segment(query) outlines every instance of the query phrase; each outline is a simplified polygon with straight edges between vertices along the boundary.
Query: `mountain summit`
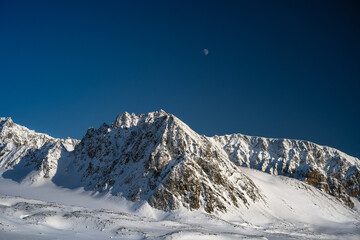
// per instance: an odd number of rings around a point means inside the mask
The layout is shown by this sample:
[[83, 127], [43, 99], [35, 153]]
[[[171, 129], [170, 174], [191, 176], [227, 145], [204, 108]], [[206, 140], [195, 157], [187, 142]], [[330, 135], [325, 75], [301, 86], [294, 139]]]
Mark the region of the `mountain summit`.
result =
[[350, 207], [355, 206], [350, 197], [354, 197], [360, 199], [360, 160], [350, 156], [336, 149], [325, 146], [321, 146], [308, 141], [284, 139], [277, 139], [258, 137], [252, 137], [240, 134], [234, 134], [223, 136], [214, 136], [212, 139], [218, 143], [227, 153], [230, 160], [238, 166], [253, 168], [268, 173], [275, 175], [281, 175], [298, 179], [307, 183], [327, 193], [336, 197]]
[[192, 209], [204, 208], [206, 212], [221, 211], [226, 211], [227, 206], [235, 206], [246, 205], [252, 202], [262, 200], [258, 190], [252, 182], [235, 164], [228, 160], [226, 153], [215, 145], [207, 138], [199, 135], [176, 117], [161, 110], [144, 115], [139, 115], [124, 113], [118, 116], [111, 126], [103, 125], [97, 130], [89, 129], [79, 145], [74, 150], [74, 161], [77, 167], [75, 171], [81, 173], [82, 179], [88, 189], [99, 191], [109, 191], [115, 195], [119, 194], [133, 201], [146, 200], [153, 207], [164, 210], [172, 210], [182, 206]]
[[39, 133], [14, 123], [11, 118], [0, 118], [0, 168], [12, 169], [12, 171], [3, 173], [5, 177], [9, 176], [15, 180], [20, 181], [24, 181], [33, 183], [41, 181], [45, 178], [51, 178], [56, 174], [57, 170], [58, 161], [61, 157], [62, 153], [72, 151], [79, 141], [68, 138], [69, 139], [57, 139], [45, 134]]
[[202, 209], [208, 212], [226, 212], [233, 208], [240, 208], [259, 203], [266, 204], [266, 200], [260, 190], [244, 172], [243, 167], [252, 168], [276, 175], [281, 175], [298, 179], [316, 187], [320, 190], [336, 197], [351, 208], [353, 203], [350, 197], [355, 197], [359, 199], [360, 161], [337, 150], [305, 141], [254, 137], [237, 134], [222, 136], [207, 137], [198, 134], [173, 115], [161, 110], [145, 114], [130, 114], [126, 112], [118, 116], [111, 125], [104, 124], [97, 129], [89, 128], [81, 141], [70, 139], [65, 140], [53, 138], [45, 134], [37, 133], [14, 123], [10, 118], [0, 118], [0, 167], [8, 169], [3, 176], [18, 181], [37, 183], [50, 180], [65, 187], [81, 186], [88, 190], [113, 194], [134, 201], [146, 200], [152, 207], [167, 211], [183, 207], [190, 209]]

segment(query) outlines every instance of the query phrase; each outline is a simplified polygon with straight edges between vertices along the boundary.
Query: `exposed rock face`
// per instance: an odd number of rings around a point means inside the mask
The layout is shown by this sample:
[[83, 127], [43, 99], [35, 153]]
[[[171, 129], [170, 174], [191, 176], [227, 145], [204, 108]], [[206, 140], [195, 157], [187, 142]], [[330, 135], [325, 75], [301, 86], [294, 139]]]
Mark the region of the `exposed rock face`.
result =
[[163, 111], [159, 111], [145, 115], [137, 115], [125, 113], [118, 116], [112, 126], [103, 125], [97, 130], [90, 128], [81, 142], [74, 151], [76, 162], [82, 175], [82, 180], [89, 189], [101, 191], [110, 191], [114, 194], [119, 194], [134, 201], [141, 200], [147, 200], [151, 206], [164, 210], [176, 209], [182, 206], [192, 209], [204, 208], [206, 212], [226, 211], [228, 206], [237, 207], [261, 200], [261, 196], [257, 188], [248, 177], [243, 174], [240, 169], [227, 159], [226, 152], [212, 144], [207, 138], [196, 133], [174, 116]]
[[[50, 178], [54, 176], [57, 170], [58, 160], [61, 156], [63, 150], [68, 151], [73, 150], [74, 146], [80, 141], [67, 138], [66, 140], [53, 138], [46, 134], [37, 133], [24, 127], [14, 123], [11, 118], [0, 118], [0, 168], [13, 169], [13, 170], [4, 175], [6, 177], [12, 175], [13, 179], [19, 181], [27, 181], [34, 182], [42, 178]], [[22, 174], [14, 174], [14, 173], [22, 172]]]
[[67, 187], [62, 179], [69, 179], [70, 184], [76, 183], [88, 190], [104, 192], [122, 196], [133, 201], [145, 200], [153, 207], [168, 211], [182, 206], [191, 209], [203, 209], [208, 212], [224, 212], [234, 207], [246, 207], [250, 204], [264, 201], [262, 194], [251, 180], [243, 172], [239, 166], [252, 168], [276, 175], [282, 175], [298, 179], [336, 197], [350, 207], [354, 206], [349, 197], [359, 198], [360, 160], [334, 149], [305, 141], [254, 137], [237, 134], [222, 136], [207, 137], [199, 135], [176, 117], [161, 110], [153, 113], [136, 115], [127, 113], [120, 114], [111, 126], [104, 124], [98, 129], [90, 128], [81, 141], [70, 139], [65, 140], [53, 138], [45, 134], [40, 134], [13, 123], [10, 118], [0, 118], [0, 168], [10, 169], [2, 175], [20, 181], [39, 182], [49, 180]]
[[274, 139], [258, 137], [252, 137], [239, 134], [212, 137], [228, 154], [229, 159], [237, 165], [257, 169], [271, 174], [289, 176], [304, 181], [313, 186], [336, 197], [345, 203], [351, 208], [354, 204], [350, 199], [351, 196], [360, 199], [360, 160], [332, 148], [315, 144], [307, 141], [283, 139]]

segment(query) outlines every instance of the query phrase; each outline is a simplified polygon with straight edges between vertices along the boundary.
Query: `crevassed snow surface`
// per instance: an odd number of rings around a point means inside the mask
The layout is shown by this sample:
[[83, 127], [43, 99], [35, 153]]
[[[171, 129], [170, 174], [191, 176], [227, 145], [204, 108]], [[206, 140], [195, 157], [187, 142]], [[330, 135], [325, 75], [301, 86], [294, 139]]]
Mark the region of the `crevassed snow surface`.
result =
[[256, 183], [265, 197], [265, 202], [261, 204], [253, 204], [246, 208], [235, 209], [230, 213], [219, 215], [211, 215], [201, 211], [191, 211], [182, 208], [175, 211], [165, 212], [151, 208], [145, 201], [134, 203], [121, 198], [108, 195], [95, 194], [78, 189], [66, 189], [58, 187], [50, 182], [37, 186], [27, 186], [8, 179], [0, 178], [0, 239], [132, 239], [288, 239], [360, 239], [360, 223], [357, 211], [345, 207], [334, 198], [325, 194], [313, 187], [294, 179], [278, 176], [273, 176], [256, 170], [241, 168]]

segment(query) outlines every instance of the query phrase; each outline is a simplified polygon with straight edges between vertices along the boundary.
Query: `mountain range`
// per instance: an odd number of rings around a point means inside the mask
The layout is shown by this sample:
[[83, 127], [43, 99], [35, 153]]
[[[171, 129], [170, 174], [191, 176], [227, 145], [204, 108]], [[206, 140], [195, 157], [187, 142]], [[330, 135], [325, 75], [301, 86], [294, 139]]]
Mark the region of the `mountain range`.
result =
[[86, 190], [101, 193], [106, 193], [133, 201], [145, 201], [152, 207], [160, 210], [169, 211], [185, 207], [191, 210], [201, 209], [208, 213], [225, 213], [236, 209], [247, 208], [251, 205], [266, 205], [267, 199], [262, 190], [252, 179], [246, 169], [251, 168], [273, 175], [280, 175], [301, 181], [307, 186], [312, 186], [324, 193], [336, 198], [338, 202], [350, 208], [354, 207], [354, 201], [360, 201], [360, 160], [335, 149], [306, 141], [298, 140], [255, 137], [238, 134], [208, 137], [197, 133], [175, 116], [162, 110], [145, 114], [133, 114], [125, 113], [118, 115], [111, 125], [103, 124], [97, 129], [89, 128], [82, 140], [54, 138], [46, 134], [38, 133], [13, 122], [11, 118], [0, 118], [0, 168], [4, 169], [3, 177], [22, 183], [40, 185], [49, 181], [66, 188], [82, 187]]

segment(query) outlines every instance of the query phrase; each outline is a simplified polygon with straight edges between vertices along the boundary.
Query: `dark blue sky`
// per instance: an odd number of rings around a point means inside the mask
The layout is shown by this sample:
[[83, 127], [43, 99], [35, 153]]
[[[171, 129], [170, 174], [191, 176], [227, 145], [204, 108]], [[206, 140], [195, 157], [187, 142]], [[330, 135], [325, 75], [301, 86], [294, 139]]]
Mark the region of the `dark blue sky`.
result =
[[[103, 122], [111, 123], [120, 112], [144, 113], [160, 109], [175, 114], [197, 132], [210, 136], [215, 134], [240, 133], [259, 136], [303, 139], [337, 148], [351, 155], [360, 157], [359, 139], [360, 135], [360, 9], [358, 1], [96, 1], [10, 1], [0, 0], [0, 77], [1, 83], [0, 116], [10, 116], [18, 123], [40, 132], [45, 132], [56, 137], [68, 137], [81, 138], [89, 126], [97, 127]], [[206, 57], [202, 51], [209, 48], [209, 53]]]

